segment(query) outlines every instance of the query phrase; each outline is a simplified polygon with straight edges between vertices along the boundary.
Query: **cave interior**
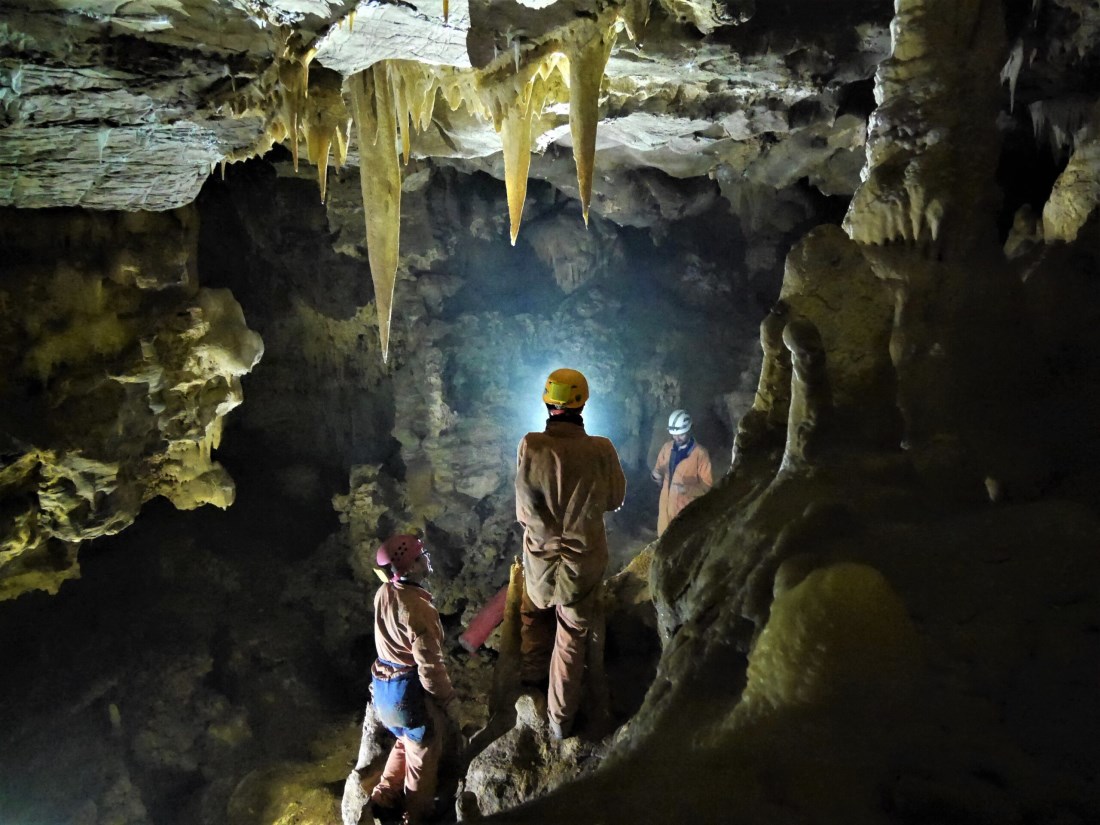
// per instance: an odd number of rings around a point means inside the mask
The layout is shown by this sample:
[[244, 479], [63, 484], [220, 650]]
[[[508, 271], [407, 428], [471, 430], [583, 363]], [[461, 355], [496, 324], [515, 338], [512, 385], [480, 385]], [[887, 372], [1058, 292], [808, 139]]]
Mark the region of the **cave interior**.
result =
[[[434, 595], [463, 722], [443, 761], [435, 821], [931, 825], [1100, 824], [1100, 29], [1100, 2], [1071, 0], [8, 0], [0, 23], [0, 823], [30, 825], [356, 825], [390, 743], [369, 707], [377, 545], [394, 532], [420, 535], [432, 551]], [[583, 371], [592, 387], [585, 427], [613, 440], [628, 480], [625, 505], [605, 519], [611, 557], [577, 735], [555, 741], [547, 731], [545, 696], [519, 686], [514, 614], [471, 654], [458, 637], [505, 584], [522, 547], [513, 491], [517, 441], [543, 427], [545, 375], [563, 365]], [[658, 535], [652, 471], [672, 409], [687, 409], [714, 462], [715, 485]]]

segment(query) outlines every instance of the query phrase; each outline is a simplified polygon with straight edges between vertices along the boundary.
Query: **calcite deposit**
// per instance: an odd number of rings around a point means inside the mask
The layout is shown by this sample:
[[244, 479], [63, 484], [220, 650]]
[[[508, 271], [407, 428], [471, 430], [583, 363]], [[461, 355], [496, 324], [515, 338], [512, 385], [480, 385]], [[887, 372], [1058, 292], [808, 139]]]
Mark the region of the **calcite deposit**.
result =
[[[393, 531], [417, 532], [431, 549], [448, 666], [460, 697], [434, 821], [830, 823], [1091, 823], [1100, 809], [1097, 701], [1100, 460], [1100, 226], [1097, 130], [1100, 11], [1085, 0], [865, 0], [340, 3], [318, 0], [41, 3], [17, 0], [0, 11], [0, 732], [0, 821], [95, 824], [314, 825], [357, 822], [390, 742], [369, 701], [376, 546]], [[518, 439], [543, 425], [542, 382], [561, 365], [582, 369], [593, 387], [585, 424], [616, 443], [629, 482], [625, 507], [606, 518], [612, 559], [575, 737], [550, 739], [539, 687], [518, 684], [513, 466]], [[721, 480], [656, 538], [652, 465], [670, 409], [688, 408]], [[511, 581], [503, 624], [472, 652], [458, 642], [463, 629]]]
[[0, 351], [3, 355], [4, 453], [0, 482], [6, 513], [0, 540], [0, 597], [11, 598], [33, 588], [55, 592], [62, 581], [77, 575], [76, 550], [82, 541], [115, 533], [131, 524], [146, 501], [162, 495], [182, 510], [209, 504], [224, 508], [233, 502], [234, 482], [210, 452], [219, 445], [224, 417], [243, 401], [240, 378], [253, 368], [264, 352], [260, 338], [247, 327], [240, 307], [228, 291], [199, 288], [195, 270], [197, 226], [194, 210], [158, 214], [47, 214], [32, 220], [27, 213], [7, 212], [2, 231], [7, 254], [0, 296]]

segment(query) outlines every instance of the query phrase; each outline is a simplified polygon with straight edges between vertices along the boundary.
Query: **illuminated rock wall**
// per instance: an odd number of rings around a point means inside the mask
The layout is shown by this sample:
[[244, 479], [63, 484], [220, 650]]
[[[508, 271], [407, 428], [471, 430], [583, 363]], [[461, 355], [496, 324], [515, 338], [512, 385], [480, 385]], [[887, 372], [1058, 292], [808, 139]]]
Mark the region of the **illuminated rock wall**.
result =
[[239, 305], [226, 290], [199, 289], [195, 276], [197, 215], [187, 210], [160, 214], [6, 213], [3, 225], [4, 276], [0, 286], [0, 346], [4, 439], [0, 494], [6, 516], [0, 531], [0, 597], [9, 598], [34, 588], [55, 592], [60, 582], [77, 574], [76, 549], [83, 540], [115, 533], [129, 525], [147, 500], [162, 495], [182, 510], [209, 504], [224, 508], [233, 502], [234, 484], [222, 466], [211, 459], [211, 450], [219, 445], [225, 416], [242, 401], [240, 380], [260, 359], [264, 345], [246, 325]]
[[[590, 431], [608, 435], [616, 445], [630, 481], [627, 506], [610, 519], [615, 562], [621, 565], [654, 535], [657, 489], [648, 478], [670, 412], [681, 405], [693, 410], [699, 439], [711, 449], [719, 472], [727, 465], [736, 407], [747, 395], [743, 375], [750, 363], [754, 325], [735, 307], [746, 283], [736, 244], [727, 242], [692, 252], [688, 241], [673, 234], [657, 245], [644, 233], [626, 231], [594, 218], [587, 232], [575, 223], [576, 213], [559, 214], [545, 189], [528, 202], [525, 230], [514, 250], [500, 247], [506, 225], [496, 186], [480, 191], [475, 179], [455, 192], [460, 223], [472, 227], [471, 234], [442, 240], [453, 258], [398, 284], [398, 296], [411, 307], [409, 321], [396, 324], [395, 431], [407, 472], [409, 525], [435, 525], [453, 560], [448, 572], [461, 573], [461, 591], [487, 594], [504, 581], [504, 572], [516, 550], [512, 489], [515, 448], [524, 432], [545, 426], [541, 390], [548, 371], [567, 364], [584, 371], [593, 390], [585, 418]], [[716, 204], [712, 226], [735, 236], [737, 221]], [[431, 227], [437, 207], [410, 213], [415, 227]], [[439, 196], [427, 191], [425, 203], [434, 203]]]

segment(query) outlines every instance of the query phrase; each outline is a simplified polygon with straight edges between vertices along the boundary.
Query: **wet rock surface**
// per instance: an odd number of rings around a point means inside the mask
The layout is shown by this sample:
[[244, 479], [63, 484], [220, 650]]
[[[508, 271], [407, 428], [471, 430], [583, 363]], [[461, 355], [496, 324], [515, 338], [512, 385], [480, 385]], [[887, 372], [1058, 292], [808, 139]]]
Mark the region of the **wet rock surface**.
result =
[[[382, 365], [356, 176], [334, 173], [322, 208], [313, 174], [279, 151], [206, 183], [197, 260], [165, 230], [143, 243], [106, 245], [87, 278], [79, 243], [58, 252], [66, 271], [49, 299], [30, 286], [2, 308], [12, 338], [2, 351], [23, 387], [21, 426], [79, 436], [118, 432], [121, 445], [159, 409], [188, 444], [207, 444], [238, 482], [235, 507], [181, 512], [152, 501], [130, 529], [87, 546], [83, 579], [0, 604], [0, 819], [91, 823], [334, 823], [357, 751], [370, 660], [374, 544], [395, 529], [420, 531], [436, 553], [438, 595], [469, 748], [446, 767], [438, 819], [490, 815], [507, 822], [1092, 822], [1097, 810], [1097, 537], [1097, 216], [1093, 185], [1095, 8], [1075, 0], [994, 4], [905, 0], [888, 34], [889, 8], [875, 4], [661, 4], [645, 51], [626, 46], [612, 53], [603, 103], [607, 136], [585, 235], [565, 130], [536, 162], [517, 246], [511, 247], [501, 168], [484, 124], [440, 123], [458, 159], [412, 162], [404, 173], [401, 264], [389, 364]], [[538, 696], [514, 685], [515, 636], [499, 630], [473, 659], [456, 644], [459, 631], [505, 580], [517, 546], [508, 472], [518, 436], [542, 424], [538, 393], [546, 372], [564, 361], [587, 371], [595, 389], [588, 424], [617, 443], [630, 479], [627, 507], [608, 520], [618, 578], [609, 583], [605, 657], [606, 709], [562, 743], [549, 739]], [[176, 145], [187, 187], [156, 174], [151, 195], [133, 194], [137, 165], [116, 171], [115, 136], [83, 136], [73, 177], [48, 186], [23, 151], [39, 117], [82, 132], [105, 123], [80, 94], [68, 102], [92, 124], [73, 121], [51, 97], [43, 70], [68, 43], [71, 63], [101, 64], [125, 28], [162, 55], [194, 47], [198, 92], [181, 77], [154, 92], [132, 77], [103, 72], [86, 91], [130, 128], [134, 106], [175, 100], [186, 120], [223, 99], [217, 64], [233, 44], [228, 79], [269, 72], [281, 36], [251, 18], [318, 31], [346, 10], [314, 2], [226, 8], [219, 47], [200, 48], [206, 4], [184, 3], [196, 28], [164, 27], [136, 6], [96, 12], [49, 46], [32, 42], [57, 15], [4, 20], [2, 103], [11, 152], [9, 197], [123, 197], [160, 206], [194, 191], [196, 157]], [[206, 291], [230, 290], [268, 353], [244, 381], [249, 397], [216, 448], [208, 413], [236, 400], [230, 380], [181, 408], [133, 386], [195, 357], [183, 346], [103, 372], [93, 341], [115, 341], [125, 324], [157, 326], [147, 295], [181, 339], [201, 341], [200, 316], [237, 317]], [[736, 455], [734, 470], [651, 545], [656, 492], [646, 477], [670, 407], [689, 406], [713, 455]], [[76, 500], [26, 489], [36, 460], [5, 446], [4, 511], [22, 541], [27, 506]], [[63, 491], [115, 508], [112, 460], [98, 454], [57, 471]], [[144, 490], [191, 503], [229, 494], [176, 468]], [[111, 533], [119, 523], [79, 502], [56, 521]], [[485, 60], [522, 52], [524, 34], [477, 44]], [[267, 134], [261, 102], [232, 122]], [[50, 574], [69, 569], [72, 557], [52, 550]], [[150, 256], [169, 265], [152, 277], [139, 264]], [[242, 323], [217, 341], [248, 339]], [[389, 743], [370, 740], [371, 765]]]
[[12, 598], [31, 588], [55, 592], [62, 581], [79, 573], [74, 559], [81, 541], [119, 532], [133, 522], [145, 501], [162, 494], [182, 510], [210, 504], [224, 508], [233, 502], [233, 479], [210, 455], [220, 441], [225, 416], [243, 400], [239, 378], [253, 368], [263, 353], [263, 342], [246, 324], [239, 305], [228, 291], [199, 288], [194, 263], [197, 215], [188, 211], [162, 215], [50, 215], [31, 222], [26, 214], [7, 214], [4, 227], [6, 256], [0, 301], [0, 349], [4, 372], [3, 457], [0, 463], [0, 492], [6, 516], [0, 531], [0, 597]]

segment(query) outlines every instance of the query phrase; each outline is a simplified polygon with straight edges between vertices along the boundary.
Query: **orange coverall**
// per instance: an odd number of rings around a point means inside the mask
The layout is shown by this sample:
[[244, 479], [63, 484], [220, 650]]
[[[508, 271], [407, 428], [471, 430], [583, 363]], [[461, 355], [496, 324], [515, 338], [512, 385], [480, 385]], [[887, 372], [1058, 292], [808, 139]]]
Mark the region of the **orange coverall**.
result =
[[581, 424], [564, 421], [549, 421], [543, 433], [527, 433], [518, 447], [516, 486], [516, 518], [523, 526], [525, 589], [521, 610], [521, 646], [524, 680], [539, 680], [549, 671], [548, 713], [558, 725], [570, 725], [580, 703], [588, 630], [596, 612], [608, 554], [603, 515], [622, 506], [627, 483], [616, 451], [610, 439], [588, 435]]
[[[713, 484], [711, 461], [707, 450], [696, 441], [690, 454], [678, 463], [671, 479], [668, 470], [674, 441], [670, 440], [664, 444], [660, 451], [651, 477], [661, 484], [657, 531], [659, 536], [663, 533], [672, 519], [691, 501], [701, 496], [709, 490]], [[679, 485], [683, 489], [673, 489], [673, 485]]]
[[372, 793], [372, 800], [388, 807], [395, 805], [403, 794], [409, 821], [416, 822], [431, 809], [435, 792], [444, 721], [440, 708], [453, 698], [454, 692], [442, 654], [443, 630], [430, 594], [422, 586], [391, 580], [380, 587], [375, 598], [375, 644], [378, 658], [372, 667], [372, 678], [388, 681], [414, 669], [426, 696], [427, 729], [420, 742], [409, 735], [399, 735], [389, 755], [379, 783]]

